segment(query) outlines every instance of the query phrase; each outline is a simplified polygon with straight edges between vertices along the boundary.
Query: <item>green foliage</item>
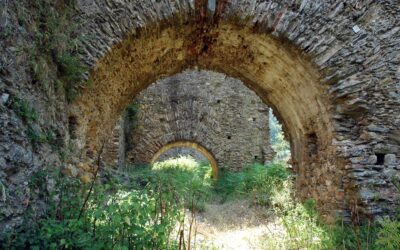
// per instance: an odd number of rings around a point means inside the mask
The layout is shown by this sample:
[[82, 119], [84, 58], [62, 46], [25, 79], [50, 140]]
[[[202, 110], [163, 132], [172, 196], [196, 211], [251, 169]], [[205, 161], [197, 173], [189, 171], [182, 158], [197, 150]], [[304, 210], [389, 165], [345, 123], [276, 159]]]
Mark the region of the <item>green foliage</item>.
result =
[[33, 75], [33, 79], [35, 83], [38, 82], [44, 84], [47, 80], [49, 72], [49, 69], [47, 61], [44, 57], [37, 55], [35, 58], [36, 60], [31, 61], [31, 67]]
[[[65, 177], [59, 179], [49, 171], [42, 170], [33, 174], [29, 183], [29, 187], [43, 197], [47, 198], [49, 207], [45, 214], [41, 217], [38, 217], [36, 206], [34, 205], [29, 206], [27, 211], [24, 214], [24, 221], [22, 225], [14, 231], [8, 233], [0, 236], [0, 246], [5, 249], [56, 249], [60, 248], [60, 242], [62, 238], [58, 239], [55, 235], [59, 235], [65, 239], [79, 239], [79, 235], [85, 231], [82, 222], [76, 219], [80, 207], [83, 202], [84, 191], [87, 190], [78, 180]], [[47, 181], [56, 177], [56, 186], [60, 188], [49, 193], [47, 189]], [[81, 222], [82, 228], [76, 225]]]
[[266, 166], [258, 164], [255, 164], [245, 170], [245, 184], [243, 188], [242, 192], [246, 194], [250, 194], [254, 201], [258, 204], [262, 205], [266, 205], [270, 204], [271, 194], [275, 191], [281, 189], [283, 182], [287, 180], [290, 176], [289, 172], [283, 165], [275, 164], [268, 165]]
[[215, 187], [218, 194], [225, 196], [225, 198], [231, 198], [247, 196], [252, 198], [254, 202], [260, 205], [268, 205], [270, 202], [271, 196], [274, 191], [282, 189], [285, 181], [289, 180], [290, 174], [286, 167], [280, 164], [261, 165], [256, 163], [248, 167], [242, 172], [223, 172]]
[[[250, 166], [242, 172], [222, 172], [218, 181], [214, 183], [211, 178], [211, 167], [207, 164], [198, 164], [191, 158], [181, 157], [154, 164], [152, 167], [147, 166], [137, 167], [121, 172], [104, 171], [99, 181], [94, 183], [93, 191], [89, 197], [90, 185], [84, 185], [74, 178], [61, 177], [48, 171], [39, 171], [33, 174], [28, 188], [43, 198], [50, 206], [44, 215], [38, 219], [36, 206], [30, 206], [25, 216], [23, 225], [15, 231], [0, 236], [0, 248], [9, 249], [179, 249], [175, 234], [178, 225], [184, 223], [184, 212], [186, 208], [201, 210], [205, 202], [209, 202], [213, 197], [250, 198], [262, 208], [274, 210], [277, 217], [285, 229], [285, 233], [280, 237], [271, 237], [270, 233], [265, 236], [264, 249], [400, 249], [400, 221], [386, 219], [377, 224], [350, 225], [345, 223], [329, 226], [322, 222], [316, 209], [316, 203], [313, 199], [302, 203], [294, 199], [292, 177], [285, 166], [278, 164], [264, 165], [256, 164]], [[55, 180], [56, 190], [48, 190], [49, 180]], [[0, 190], [5, 196], [3, 186]]]
[[[96, 222], [97, 227], [96, 232], [98, 238], [102, 239], [102, 243], [107, 250], [114, 247], [118, 249], [125, 247], [132, 249], [163, 249], [167, 248], [169, 240], [169, 236], [173, 229], [177, 220], [181, 217], [180, 211], [170, 197], [162, 197], [160, 193], [154, 196], [146, 194], [145, 192], [131, 191], [129, 192], [119, 192], [109, 199], [105, 208], [100, 206], [92, 210], [91, 219]], [[110, 229], [114, 229], [113, 237], [109, 240]]]
[[2, 29], [1, 33], [0, 33], [2, 38], [5, 39], [11, 37], [11, 36], [13, 33], [13, 32], [12, 28], [8, 25]]
[[171, 159], [154, 164], [152, 168], [146, 167], [139, 168], [130, 172], [134, 177], [136, 185], [136, 188], [146, 188], [150, 187], [154, 190], [157, 190], [161, 193], [172, 193], [177, 201], [185, 207], [190, 208], [193, 206], [199, 210], [203, 209], [205, 201], [210, 197], [212, 188], [211, 173], [211, 166], [207, 163], [202, 165], [198, 164], [195, 160], [189, 157], [180, 157], [175, 159]]
[[128, 121], [126, 126], [130, 126], [125, 128], [128, 131], [133, 131], [137, 126], [137, 117], [139, 110], [139, 103], [135, 102], [134, 102], [130, 104], [129, 104], [125, 112], [125, 119]]
[[[47, 86], [48, 82], [53, 82], [56, 88], [64, 85], [67, 100], [70, 101], [74, 99], [77, 93], [78, 87], [84, 82], [84, 73], [88, 70], [80, 61], [77, 55], [80, 48], [85, 37], [78, 34], [79, 24], [73, 21], [74, 9], [75, 2], [64, 0], [57, 3], [49, 0], [35, 0], [30, 3], [30, 7], [36, 10], [31, 17], [35, 22], [29, 22], [24, 10], [20, 12], [21, 18], [21, 22], [25, 24], [34, 35], [35, 43], [27, 47], [27, 51], [30, 56], [30, 66], [31, 64], [33, 82], [41, 84], [43, 86]], [[58, 76], [50, 76], [50, 65], [56, 65], [58, 73]]]
[[127, 118], [131, 120], [134, 120], [139, 110], [139, 104], [137, 103], [131, 103], [126, 109], [127, 114]]
[[[44, 216], [38, 220], [34, 206], [27, 212], [22, 226], [16, 231], [0, 236], [0, 248], [11, 249], [168, 249], [176, 244], [170, 237], [176, 223], [182, 219], [182, 212], [180, 205], [176, 203], [171, 194], [164, 194], [150, 188], [138, 191], [125, 189], [121, 186], [98, 183], [94, 185], [92, 195], [88, 196], [90, 186], [85, 185], [74, 179], [65, 177], [59, 178], [48, 176], [47, 172], [40, 171], [33, 175], [29, 184], [31, 189], [43, 194], [48, 197], [50, 207]], [[50, 193], [46, 193], [47, 179], [55, 178], [58, 189]], [[84, 202], [88, 197], [88, 203]]]
[[13, 109], [22, 120], [27, 123], [31, 123], [37, 120], [37, 114], [34, 108], [31, 108], [27, 102], [23, 100], [18, 98], [14, 98], [12, 104]]
[[282, 180], [277, 185], [272, 185], [272, 192], [269, 193], [270, 197], [270, 204], [284, 227], [286, 232], [286, 236], [279, 238], [265, 238], [265, 245], [267, 249], [399, 249], [400, 235], [400, 224], [399, 220], [385, 220], [380, 224], [373, 224], [367, 221], [360, 225], [354, 225], [342, 222], [335, 225], [328, 225], [322, 222], [316, 209], [316, 204], [314, 200], [308, 200], [303, 203], [297, 201], [294, 197], [292, 183], [289, 179], [284, 180], [284, 175], [277, 174], [278, 180]]
[[384, 220], [380, 222], [381, 227], [377, 234], [378, 234], [378, 238], [376, 242], [377, 249], [381, 249], [390, 250], [400, 249], [400, 217], [396, 220], [384, 219]]
[[232, 198], [234, 199], [240, 197], [241, 193], [240, 190], [242, 190], [245, 183], [245, 179], [246, 177], [244, 173], [242, 172], [235, 172], [225, 171], [221, 170], [219, 174], [219, 178], [215, 184], [214, 187], [215, 192], [217, 193], [219, 197], [221, 197], [223, 201]]
[[30, 189], [38, 189], [42, 192], [46, 189], [46, 185], [45, 187], [47, 181], [46, 180], [47, 175], [45, 171], [44, 170], [40, 170], [32, 174], [29, 184]]
[[290, 202], [283, 204], [275, 204], [275, 210], [286, 230], [287, 237], [282, 240], [287, 249], [321, 249], [321, 242], [325, 239], [327, 234], [324, 228], [320, 225], [318, 214], [315, 209], [315, 203], [313, 200], [309, 200], [303, 204], [295, 202]]
[[28, 127], [27, 131], [27, 135], [31, 142], [35, 145], [38, 143], [42, 143], [46, 142], [46, 137], [44, 135], [33, 128], [32, 127]]
[[54, 135], [52, 131], [48, 130], [44, 133], [38, 130], [34, 124], [38, 118], [37, 114], [34, 108], [31, 108], [27, 102], [21, 99], [15, 97], [12, 102], [12, 106], [14, 110], [21, 119], [26, 123], [27, 127], [26, 134], [29, 139], [34, 147], [36, 147], [38, 143], [43, 143], [47, 142], [50, 143], [54, 143]]
[[375, 225], [368, 222], [361, 225], [353, 225], [346, 223], [345, 225], [343, 222], [336, 225], [332, 226], [321, 225], [324, 226], [326, 233], [326, 238], [322, 239], [322, 243], [323, 249], [376, 249], [374, 242], [376, 241], [377, 234], [377, 230], [379, 230], [379, 225]]
[[71, 101], [76, 97], [77, 93], [77, 88], [83, 80], [83, 75], [88, 69], [80, 63], [79, 58], [69, 53], [64, 53], [57, 57], [57, 61], [59, 66], [59, 68], [61, 75], [60, 77], [68, 88], [66, 88], [66, 95], [68, 100]]
[[290, 157], [290, 144], [286, 141], [283, 133], [282, 126], [274, 115], [271, 108], [270, 108], [269, 113], [269, 120], [270, 136], [270, 140], [272, 147], [276, 154], [275, 159], [275, 161], [280, 162], [286, 162]]

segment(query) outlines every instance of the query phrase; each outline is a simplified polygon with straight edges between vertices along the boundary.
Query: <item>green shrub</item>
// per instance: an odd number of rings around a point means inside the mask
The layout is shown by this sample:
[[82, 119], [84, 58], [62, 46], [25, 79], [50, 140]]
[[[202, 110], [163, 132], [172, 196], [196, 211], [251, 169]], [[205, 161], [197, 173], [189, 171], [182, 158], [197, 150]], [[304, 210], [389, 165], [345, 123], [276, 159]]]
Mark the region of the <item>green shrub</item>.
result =
[[[90, 185], [84, 185], [76, 179], [49, 174], [49, 171], [39, 171], [32, 175], [29, 186], [32, 193], [40, 196], [50, 205], [45, 214], [39, 217], [36, 206], [31, 205], [25, 215], [24, 222], [18, 230], [0, 235], [0, 249], [179, 249], [176, 234], [177, 225], [184, 223], [185, 208], [196, 208], [201, 211], [203, 205], [212, 198], [253, 198], [260, 208], [272, 208], [285, 230], [284, 235], [272, 238], [270, 234], [265, 235], [264, 249], [400, 249], [400, 220], [384, 220], [378, 224], [367, 223], [360, 225], [352, 225], [341, 223], [331, 226], [324, 224], [319, 217], [314, 199], [302, 203], [295, 200], [293, 193], [291, 175], [283, 165], [274, 164], [266, 166], [255, 164], [248, 167], [245, 171], [237, 173], [229, 172], [222, 172], [218, 181], [213, 183], [211, 176], [212, 171], [209, 163], [197, 164], [192, 158], [182, 157], [154, 164], [152, 167], [145, 166], [128, 169], [123, 173], [103, 170], [100, 180], [95, 182], [90, 196]], [[47, 182], [53, 178], [56, 182], [56, 190], [48, 190]], [[0, 183], [0, 198], [5, 196], [5, 187]]]
[[379, 223], [381, 227], [378, 231], [377, 233], [378, 239], [377, 237], [376, 245], [377, 249], [381, 249], [390, 250], [400, 249], [400, 221], [399, 219], [395, 220], [385, 219]]
[[179, 157], [177, 158], [155, 163], [152, 167], [146, 166], [132, 170], [130, 173], [136, 184], [136, 188], [141, 188], [145, 189], [150, 187], [154, 190], [164, 193], [173, 193], [176, 199], [183, 205], [190, 209], [192, 205], [197, 209], [202, 210], [207, 199], [209, 199], [212, 188], [211, 173], [211, 167], [208, 163], [200, 165], [192, 157]]
[[290, 178], [290, 173], [284, 165], [280, 164], [261, 165], [256, 163], [248, 167], [242, 172], [222, 172], [218, 181], [215, 186], [215, 191], [226, 199], [230, 197], [232, 198], [243, 197], [243, 196], [252, 198], [254, 202], [260, 205], [266, 205], [270, 203], [270, 199], [273, 192], [278, 189], [279, 190], [283, 188], [283, 183]]
[[246, 175], [242, 172], [235, 172], [223, 171], [221, 170], [219, 175], [219, 179], [217, 181], [214, 185], [214, 190], [217, 196], [221, 197], [223, 202], [224, 201], [230, 198], [236, 198], [241, 195], [241, 190], [243, 190], [243, 186], [245, 185], [245, 181]]
[[67, 53], [65, 52], [57, 57], [57, 62], [59, 66], [60, 75], [60, 79], [65, 83], [67, 100], [72, 101], [76, 97], [77, 93], [78, 87], [82, 82], [84, 80], [83, 76], [87, 69], [87, 68], [83, 66], [80, 62], [78, 57], [69, 52]]
[[74, 178], [63, 177], [56, 179], [58, 189], [51, 193], [46, 192], [46, 180], [50, 177], [43, 170], [32, 176], [30, 188], [35, 190], [47, 199], [50, 206], [44, 215], [38, 219], [34, 205], [25, 214], [24, 222], [17, 230], [0, 236], [0, 248], [5, 249], [169, 249], [176, 245], [175, 241], [170, 239], [175, 225], [182, 219], [182, 210], [180, 204], [176, 203], [171, 193], [164, 194], [150, 188], [140, 191], [121, 188], [123, 186], [98, 183], [94, 185], [93, 192], [88, 196], [90, 186], [84, 185]]
[[38, 82], [44, 85], [47, 80], [49, 73], [49, 68], [47, 60], [42, 56], [35, 56], [35, 60], [32, 60], [31, 65], [30, 64], [32, 71], [33, 75], [33, 79], [35, 83]]
[[277, 190], [281, 190], [284, 182], [290, 177], [290, 173], [288, 172], [287, 168], [282, 165], [278, 164], [271, 164], [266, 166], [258, 164], [255, 164], [245, 170], [245, 185], [242, 191], [246, 193], [251, 193], [252, 196], [255, 202], [261, 205], [269, 205], [272, 193]]
[[31, 108], [29, 104], [25, 101], [16, 97], [13, 100], [12, 105], [13, 109], [22, 120], [27, 123], [31, 123], [37, 120], [37, 114], [34, 108]]
[[[30, 3], [30, 7], [35, 10], [30, 17], [34, 20], [28, 23], [25, 17], [23, 22], [33, 34], [34, 40], [34, 44], [30, 44], [26, 46], [26, 51], [30, 57], [30, 64], [32, 71], [32, 81], [39, 83], [43, 86], [47, 86], [49, 82], [53, 82], [56, 88], [64, 86], [67, 100], [71, 101], [77, 96], [78, 87], [83, 84], [85, 79], [84, 74], [88, 68], [82, 64], [78, 56], [79, 49], [82, 47], [82, 43], [86, 38], [78, 33], [80, 23], [73, 21], [75, 1], [60, 1], [56, 2], [48, 0], [35, 0]], [[50, 66], [56, 66], [57, 74], [50, 74]]]
[[46, 133], [43, 133], [36, 127], [34, 125], [38, 118], [37, 114], [34, 108], [31, 108], [27, 102], [23, 100], [18, 98], [14, 98], [12, 104], [13, 109], [22, 120], [26, 123], [27, 127], [26, 134], [28, 138], [31, 142], [34, 148], [38, 143], [42, 143], [46, 142], [50, 143], [54, 143], [54, 135], [51, 130], [47, 130]]

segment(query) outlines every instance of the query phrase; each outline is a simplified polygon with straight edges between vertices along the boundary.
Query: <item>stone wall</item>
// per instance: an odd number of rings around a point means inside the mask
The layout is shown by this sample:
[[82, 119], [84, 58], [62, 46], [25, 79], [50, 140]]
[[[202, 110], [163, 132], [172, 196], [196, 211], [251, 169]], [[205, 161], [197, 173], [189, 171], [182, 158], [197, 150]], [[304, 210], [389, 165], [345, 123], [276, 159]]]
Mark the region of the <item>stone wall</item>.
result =
[[[104, 138], [109, 134], [124, 109], [132, 100], [133, 96], [161, 77], [170, 76], [195, 66], [224, 73], [242, 80], [276, 111], [291, 139], [294, 169], [297, 174], [296, 188], [300, 198], [315, 198], [321, 214], [351, 216], [351, 210], [378, 216], [393, 213], [399, 198], [391, 179], [400, 175], [399, 157], [400, 153], [400, 72], [399, 31], [400, 7], [397, 0], [374, 1], [370, 0], [331, 1], [289, 0], [232, 0], [225, 6], [218, 6], [214, 21], [199, 8], [201, 1], [187, 0], [161, 1], [117, 0], [78, 0], [72, 21], [80, 27], [75, 30], [88, 38], [80, 49], [81, 59], [90, 69], [86, 74], [91, 84], [78, 88], [78, 99], [72, 104], [67, 103], [62, 88], [57, 88], [58, 71], [50, 55], [44, 69], [48, 74], [45, 81], [38, 81], [31, 60], [35, 52], [34, 39], [38, 29], [35, 19], [39, 11], [32, 6], [34, 1], [0, 1], [0, 174], [2, 191], [0, 206], [1, 229], [19, 223], [27, 208], [41, 202], [37, 197], [37, 189], [29, 187], [32, 175], [45, 168], [59, 169], [71, 143], [75, 145], [74, 157], [93, 156]], [[13, 102], [20, 98], [37, 112], [37, 119], [28, 122]], [[33, 136], [54, 131], [55, 143], [48, 143]], [[46, 182], [51, 190], [51, 177]], [[70, 164], [78, 165], [77, 159]]]
[[[302, 199], [314, 197], [321, 212], [333, 218], [337, 215], [350, 217], [351, 207], [357, 207], [360, 212], [377, 215], [394, 211], [394, 203], [399, 198], [395, 188], [383, 170], [374, 167], [378, 163], [368, 160], [380, 154], [396, 155], [394, 167], [384, 166], [399, 175], [399, 85], [399, 34], [398, 23], [400, 12], [398, 2], [394, 0], [374, 1], [369, 0], [357, 1], [282, 1], [274, 0], [262, 1], [250, 0], [218, 1], [215, 16], [209, 15], [203, 5], [206, 1], [113, 1], [79, 1], [83, 13], [82, 18], [88, 21], [82, 30], [93, 37], [87, 44], [83, 57], [86, 63], [92, 67], [91, 79], [96, 87], [83, 90], [81, 99], [71, 107], [71, 113], [79, 119], [82, 142], [91, 150], [96, 150], [103, 136], [97, 128], [107, 131], [112, 128], [111, 123], [130, 101], [131, 97], [160, 77], [169, 76], [196, 65], [201, 68], [215, 70], [240, 79], [274, 108], [291, 139], [293, 163], [297, 175], [296, 186]], [[103, 112], [89, 112], [95, 110]]]
[[123, 114], [118, 120], [107, 141], [104, 145], [103, 151], [101, 155], [102, 160], [107, 166], [116, 168], [119, 166], [125, 165], [125, 155], [126, 151], [125, 146], [125, 134], [124, 130], [125, 126], [125, 120]]
[[240, 81], [222, 74], [209, 71], [186, 71], [175, 76], [158, 81], [139, 94], [135, 99], [138, 106], [138, 112], [136, 116], [134, 128], [127, 132], [127, 162], [135, 164], [149, 163], [153, 156], [166, 144], [177, 141], [191, 141], [199, 143], [214, 155], [220, 168], [228, 168], [232, 170], [238, 170], [254, 162], [267, 162], [273, 160], [273, 152], [269, 140], [269, 109], [255, 93], [249, 89]]
[[47, 205], [46, 194], [55, 191], [54, 180], [51, 174], [47, 175], [48, 171], [59, 172], [65, 158], [69, 153], [67, 145], [69, 140], [67, 104], [64, 89], [55, 84], [58, 73], [55, 65], [51, 58], [40, 63], [42, 72], [34, 71], [34, 65], [37, 65], [37, 54], [39, 50], [35, 40], [39, 27], [37, 22], [38, 12], [32, 5], [32, 1], [0, 1], [0, 233], [2, 237], [4, 231], [22, 223], [24, 214], [28, 209], [35, 212], [38, 216], [43, 214]]

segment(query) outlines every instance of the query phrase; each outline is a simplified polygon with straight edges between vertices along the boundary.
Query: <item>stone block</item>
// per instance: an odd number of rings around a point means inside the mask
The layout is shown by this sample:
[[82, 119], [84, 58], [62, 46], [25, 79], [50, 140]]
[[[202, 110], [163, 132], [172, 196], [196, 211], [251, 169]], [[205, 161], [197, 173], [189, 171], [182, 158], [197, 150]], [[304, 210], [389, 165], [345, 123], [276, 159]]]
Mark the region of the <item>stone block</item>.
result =
[[7, 103], [9, 99], [10, 95], [7, 93], [3, 93], [0, 98], [0, 101], [3, 105]]
[[395, 154], [387, 154], [385, 155], [384, 164], [387, 165], [396, 165], [397, 163], [397, 159]]
[[373, 165], [377, 163], [377, 156], [376, 155], [373, 155], [369, 156], [367, 163], [371, 165]]

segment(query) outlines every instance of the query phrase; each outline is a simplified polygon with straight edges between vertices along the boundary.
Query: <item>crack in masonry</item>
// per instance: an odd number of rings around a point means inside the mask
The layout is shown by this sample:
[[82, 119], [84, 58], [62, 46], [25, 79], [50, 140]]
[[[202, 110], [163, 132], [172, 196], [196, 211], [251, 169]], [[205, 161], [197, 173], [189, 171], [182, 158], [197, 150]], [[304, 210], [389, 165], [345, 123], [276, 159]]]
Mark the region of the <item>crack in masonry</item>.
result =
[[199, 56], [209, 53], [210, 50], [213, 44], [218, 38], [218, 33], [211, 33], [212, 28], [216, 27], [220, 22], [225, 9], [229, 0], [217, 0], [214, 14], [213, 16], [211, 12], [208, 8], [208, 0], [196, 0], [195, 2], [196, 28], [192, 35], [192, 41], [188, 47], [189, 64], [195, 65], [198, 60]]

